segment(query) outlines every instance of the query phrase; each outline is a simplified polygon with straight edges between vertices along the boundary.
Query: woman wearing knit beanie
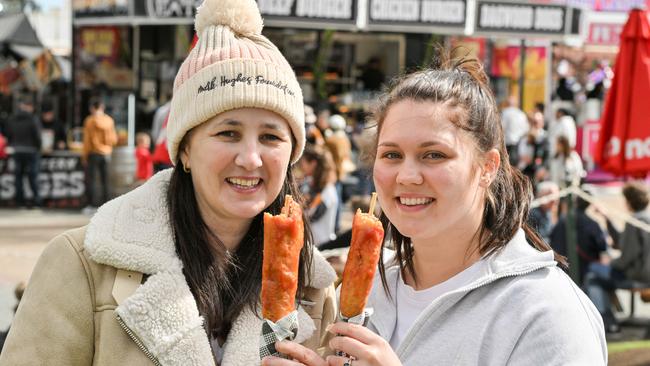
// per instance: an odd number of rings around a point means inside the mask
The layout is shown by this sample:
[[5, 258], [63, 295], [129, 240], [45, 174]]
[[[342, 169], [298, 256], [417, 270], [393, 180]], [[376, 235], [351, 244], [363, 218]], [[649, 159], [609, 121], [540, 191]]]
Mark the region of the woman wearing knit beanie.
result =
[[[66, 232], [54, 239], [45, 250], [35, 268], [0, 358], [0, 365], [259, 365], [262, 322], [259, 308], [263, 239], [262, 214], [279, 214], [286, 194], [298, 195], [290, 167], [300, 157], [305, 143], [303, 98], [293, 70], [275, 46], [261, 34], [262, 20], [255, 0], [206, 0], [198, 10], [195, 23], [199, 40], [178, 71], [167, 130], [169, 155], [175, 167], [157, 174], [140, 187], [101, 206], [87, 227]], [[296, 341], [312, 349], [317, 348], [327, 325], [335, 319], [334, 272], [308, 239], [300, 255]], [[305, 238], [312, 237], [305, 219]]]

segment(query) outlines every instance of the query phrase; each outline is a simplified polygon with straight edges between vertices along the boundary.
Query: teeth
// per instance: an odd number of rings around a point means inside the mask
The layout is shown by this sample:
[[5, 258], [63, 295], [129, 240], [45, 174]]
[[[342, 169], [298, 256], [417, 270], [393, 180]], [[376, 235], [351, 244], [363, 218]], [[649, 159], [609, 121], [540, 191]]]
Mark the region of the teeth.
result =
[[411, 206], [428, 204], [434, 200], [431, 198], [406, 198], [400, 197], [400, 203], [404, 205]]
[[228, 182], [232, 184], [244, 187], [252, 187], [258, 184], [260, 180], [259, 178], [253, 179], [249, 179], [231, 178], [227, 178]]

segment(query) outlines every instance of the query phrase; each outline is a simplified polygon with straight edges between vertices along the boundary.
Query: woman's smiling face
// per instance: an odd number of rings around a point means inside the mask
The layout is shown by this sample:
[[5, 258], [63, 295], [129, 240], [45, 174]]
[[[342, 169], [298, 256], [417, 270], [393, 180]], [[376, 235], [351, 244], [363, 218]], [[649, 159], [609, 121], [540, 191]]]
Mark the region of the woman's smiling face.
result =
[[186, 143], [181, 153], [182, 162], [191, 172], [194, 189], [199, 208], [204, 218], [231, 219], [250, 220], [271, 204], [277, 197], [284, 183], [292, 152], [292, 133], [286, 120], [274, 112], [256, 108], [242, 108], [221, 113], [191, 130], [186, 139]]
[[389, 107], [379, 132], [376, 158], [373, 171], [375, 183], [382, 209], [399, 232], [410, 238], [443, 238], [447, 234], [477, 229], [476, 224], [481, 222], [484, 200], [484, 192], [481, 188], [477, 149], [471, 137], [452, 121], [462, 117], [462, 110], [431, 102], [421, 102], [407, 99], [397, 102]]

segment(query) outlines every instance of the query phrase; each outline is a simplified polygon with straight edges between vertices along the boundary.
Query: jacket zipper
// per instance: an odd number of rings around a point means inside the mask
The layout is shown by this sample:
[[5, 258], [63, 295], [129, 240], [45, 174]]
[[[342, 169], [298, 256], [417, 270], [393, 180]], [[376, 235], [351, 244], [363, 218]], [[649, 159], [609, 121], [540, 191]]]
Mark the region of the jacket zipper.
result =
[[143, 344], [141, 341], [123, 321], [119, 315], [115, 315], [120, 326], [134, 342], [145, 355], [157, 366], [162, 366], [160, 362], [156, 358], [153, 354], [151, 354], [147, 348]]
[[[544, 264], [539, 264], [535, 266], [522, 271], [514, 271], [503, 273], [480, 282], [471, 287], [460, 290], [455, 291], [447, 294], [437, 300], [437, 301], [441, 302], [444, 297], [450, 296], [454, 294], [459, 294], [468, 293], [481, 287], [489, 284], [503, 278], [519, 276], [528, 274], [543, 268], [549, 267], [548, 263]], [[396, 352], [399, 358], [403, 353], [407, 347], [410, 347], [410, 344], [415, 337], [413, 336], [408, 337], [410, 332], [408, 332], [406, 342], [408, 339], [408, 344], [404, 343], [398, 346], [399, 353]], [[438, 304], [437, 309], [440, 305]]]

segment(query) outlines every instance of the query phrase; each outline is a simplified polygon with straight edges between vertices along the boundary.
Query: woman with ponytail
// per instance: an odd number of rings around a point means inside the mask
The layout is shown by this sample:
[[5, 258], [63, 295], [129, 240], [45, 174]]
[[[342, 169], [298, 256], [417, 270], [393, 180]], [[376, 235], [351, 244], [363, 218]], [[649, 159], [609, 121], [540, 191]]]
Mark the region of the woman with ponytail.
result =
[[564, 259], [553, 252], [526, 223], [532, 189], [527, 179], [509, 164], [497, 107], [482, 66], [476, 59], [440, 60], [430, 69], [415, 72], [395, 81], [378, 103], [374, 116], [377, 126], [377, 137], [373, 153], [374, 167], [373, 174], [386, 231], [385, 246], [394, 249], [394, 257], [381, 259], [368, 304], [374, 310], [366, 328], [345, 323], [337, 323], [328, 329], [334, 336], [329, 342], [331, 349], [345, 352], [349, 357], [331, 356], [323, 361], [294, 343], [281, 344], [278, 350], [311, 361], [310, 365], [410, 365], [606, 365], [607, 353], [602, 320], [592, 303], [560, 267], [566, 266]]

